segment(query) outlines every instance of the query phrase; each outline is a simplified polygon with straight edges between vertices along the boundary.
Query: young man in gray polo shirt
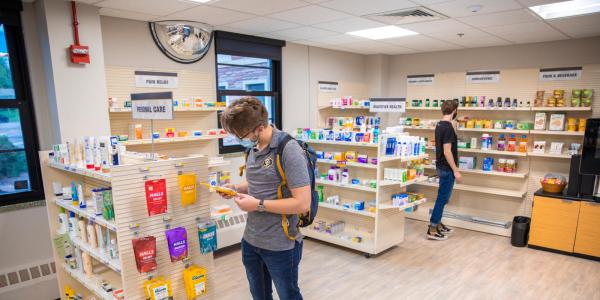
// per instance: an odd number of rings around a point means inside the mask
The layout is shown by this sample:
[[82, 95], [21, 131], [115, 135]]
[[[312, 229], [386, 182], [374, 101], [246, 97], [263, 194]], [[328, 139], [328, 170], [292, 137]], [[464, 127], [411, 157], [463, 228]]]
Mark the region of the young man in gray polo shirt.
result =
[[[281, 181], [276, 164], [276, 152], [280, 142], [287, 134], [268, 124], [268, 114], [266, 109], [258, 99], [253, 97], [245, 97], [234, 102], [224, 111], [221, 117], [223, 128], [237, 137], [240, 144], [249, 150], [246, 165], [246, 180], [240, 184], [229, 186], [239, 193], [234, 199], [238, 206], [244, 211], [248, 212], [248, 219], [242, 241], [242, 256], [253, 299], [258, 300], [272, 299], [272, 282], [274, 283], [280, 299], [302, 299], [298, 283], [298, 268], [302, 253], [302, 236], [297, 229], [298, 213], [308, 212], [311, 202], [310, 180], [305, 153], [298, 143], [294, 141], [288, 142], [282, 152], [282, 166], [290, 189], [285, 191], [283, 199], [277, 199], [277, 189]], [[289, 221], [287, 236], [284, 232], [282, 214], [286, 214]]]

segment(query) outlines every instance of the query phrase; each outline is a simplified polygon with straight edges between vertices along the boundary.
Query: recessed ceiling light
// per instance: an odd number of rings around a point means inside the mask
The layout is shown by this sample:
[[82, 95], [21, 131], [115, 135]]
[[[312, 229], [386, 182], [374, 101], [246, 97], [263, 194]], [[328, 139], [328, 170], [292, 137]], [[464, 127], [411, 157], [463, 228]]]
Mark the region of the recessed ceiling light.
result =
[[395, 26], [391, 26], [386, 26], [368, 29], [349, 32], [347, 34], [366, 38], [376, 40], [398, 37], [416, 35], [419, 33], [412, 31]]
[[570, 1], [566, 1], [543, 5], [529, 7], [530, 11], [531, 10], [544, 19], [551, 19], [590, 14], [600, 12], [600, 0], [572, 0]]

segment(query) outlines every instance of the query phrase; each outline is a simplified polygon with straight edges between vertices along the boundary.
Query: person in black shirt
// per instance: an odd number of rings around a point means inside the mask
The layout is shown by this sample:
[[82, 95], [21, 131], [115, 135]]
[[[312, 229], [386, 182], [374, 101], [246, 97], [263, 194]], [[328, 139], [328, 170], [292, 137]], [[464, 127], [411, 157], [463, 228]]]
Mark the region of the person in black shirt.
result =
[[439, 185], [438, 194], [430, 220], [430, 224], [427, 231], [427, 238], [435, 240], [446, 240], [448, 234], [454, 230], [441, 223], [444, 208], [451, 196], [455, 180], [460, 182], [462, 177], [457, 166], [458, 162], [457, 143], [457, 135], [453, 121], [456, 119], [458, 105], [457, 101], [445, 101], [441, 107], [443, 117], [438, 123], [435, 130], [436, 158], [436, 169], [440, 180]]

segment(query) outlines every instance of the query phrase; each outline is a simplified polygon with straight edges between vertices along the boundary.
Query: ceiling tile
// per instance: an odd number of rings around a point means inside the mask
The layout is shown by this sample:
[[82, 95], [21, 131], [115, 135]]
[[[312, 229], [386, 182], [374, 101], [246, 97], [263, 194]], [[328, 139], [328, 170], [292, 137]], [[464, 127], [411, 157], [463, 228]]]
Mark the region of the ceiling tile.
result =
[[455, 1], [453, 0], [412, 0], [410, 1], [420, 5], [429, 5], [441, 3], [446, 2]]
[[333, 0], [321, 3], [319, 5], [331, 8], [336, 10], [345, 12], [356, 16], [360, 16], [383, 12], [419, 6], [414, 3], [407, 0], [367, 0], [369, 1], [361, 0]]
[[99, 11], [100, 15], [120, 18], [136, 20], [145, 21], [149, 21], [154, 19], [158, 17], [157, 15], [142, 14], [140, 13], [115, 9], [103, 7]]
[[388, 43], [401, 46], [406, 48], [418, 50], [423, 51], [433, 51], [446, 50], [459, 49], [464, 47], [450, 43], [429, 37], [421, 35], [390, 39], [386, 39], [385, 42]]
[[600, 14], [594, 14], [590, 15], [552, 20], [547, 21], [548, 23], [569, 36], [575, 38], [579, 38], [596, 36], [600, 36]]
[[467, 30], [472, 29], [472, 27], [468, 25], [464, 24], [453, 19], [447, 19], [443, 20], [424, 22], [412, 24], [400, 25], [400, 27], [424, 34], [428, 34], [438, 32], [449, 32], [458, 33]]
[[338, 34], [338, 35], [315, 38], [310, 39], [310, 42], [311, 41], [323, 44], [334, 45], [338, 45], [348, 43], [367, 41], [371, 41], [369, 39], [352, 36], [345, 34]]
[[[520, 4], [513, 0], [456, 0], [456, 1], [440, 3], [438, 4], [428, 5], [428, 8], [453, 18], [459, 17], [472, 16], [502, 11], [514, 10], [522, 8]], [[467, 8], [472, 5], [481, 5], [482, 7], [480, 11], [476, 13], [473, 13]]]
[[513, 24], [484, 28], [483, 30], [509, 41], [516, 43], [528, 43], [557, 40], [565, 39], [569, 38], [543, 22], [530, 22], [532, 23]]
[[542, 5], [558, 2], [567, 1], [565, 0], [516, 0], [520, 3], [525, 7], [528, 7]]
[[182, 1], [147, 0], [106, 0], [95, 4], [96, 6], [135, 12], [143, 14], [146, 14], [162, 16], [180, 11], [191, 8], [198, 5], [197, 3]]
[[268, 37], [287, 40], [289, 41], [306, 40], [310, 39], [337, 35], [337, 33], [330, 31], [320, 29], [307, 26], [302, 27], [285, 30], [279, 31], [274, 32], [263, 35]]
[[159, 18], [165, 20], [171, 20], [173, 19], [194, 21], [206, 23], [213, 25], [220, 25], [227, 24], [252, 18], [255, 16], [231, 10], [224, 9], [210, 6], [202, 5], [176, 13]]
[[539, 21], [538, 17], [535, 16], [532, 12], [527, 9], [521, 9], [519, 10], [501, 12], [482, 15], [477, 15], [466, 17], [458, 18], [456, 19], [460, 21], [473, 26], [481, 28], [484, 27], [498, 26], [502, 25], [523, 23]]
[[512, 43], [484, 32], [475, 30], [466, 32], [464, 36], [460, 37], [457, 35], [453, 35], [445, 37], [441, 36], [432, 36], [437, 39], [438, 39], [469, 48], [508, 45]]
[[377, 27], [386, 26], [386, 24], [381, 23], [362, 18], [356, 17], [351, 17], [351, 18], [330, 22], [323, 23], [315, 25], [313, 27], [344, 33], [352, 31], [368, 29]]
[[223, 8], [237, 10], [237, 11], [251, 13], [259, 15], [265, 15], [278, 12], [309, 5], [309, 4], [303, 1], [297, 0], [251, 0], [253, 1], [245, 0], [221, 0], [213, 2], [209, 5]]
[[270, 15], [268, 16], [273, 18], [301, 24], [306, 25], [310, 25], [348, 18], [352, 17], [350, 15], [326, 8], [315, 5], [307, 6], [286, 11]]
[[248, 34], [262, 33], [266, 33], [289, 29], [302, 26], [297, 24], [296, 24], [273, 19], [264, 17], [259, 17], [237, 22], [231, 23], [226, 25], [228, 28], [236, 30], [242, 30]]

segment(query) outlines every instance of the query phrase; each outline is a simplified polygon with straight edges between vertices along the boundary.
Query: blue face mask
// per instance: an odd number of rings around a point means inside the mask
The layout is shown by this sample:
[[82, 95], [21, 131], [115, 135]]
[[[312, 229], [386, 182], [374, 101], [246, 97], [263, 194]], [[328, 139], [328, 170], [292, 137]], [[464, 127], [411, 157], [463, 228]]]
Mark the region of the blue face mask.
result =
[[255, 147], [258, 141], [259, 140], [253, 141], [249, 139], [240, 139], [238, 138], [237, 140], [239, 144], [243, 147], [247, 149], [251, 149]]

